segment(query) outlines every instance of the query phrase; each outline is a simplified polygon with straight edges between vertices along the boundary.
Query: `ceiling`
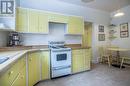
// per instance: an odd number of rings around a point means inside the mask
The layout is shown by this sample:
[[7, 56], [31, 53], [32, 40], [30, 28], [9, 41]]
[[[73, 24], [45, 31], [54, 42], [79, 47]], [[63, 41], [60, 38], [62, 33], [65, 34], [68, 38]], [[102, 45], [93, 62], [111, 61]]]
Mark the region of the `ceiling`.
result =
[[112, 12], [117, 10], [123, 7], [130, 5], [130, 0], [92, 0], [92, 2], [87, 2], [89, 3], [83, 2], [80, 0], [59, 0], [61, 1], [73, 4], [85, 6], [92, 8], [101, 10], [109, 12]]

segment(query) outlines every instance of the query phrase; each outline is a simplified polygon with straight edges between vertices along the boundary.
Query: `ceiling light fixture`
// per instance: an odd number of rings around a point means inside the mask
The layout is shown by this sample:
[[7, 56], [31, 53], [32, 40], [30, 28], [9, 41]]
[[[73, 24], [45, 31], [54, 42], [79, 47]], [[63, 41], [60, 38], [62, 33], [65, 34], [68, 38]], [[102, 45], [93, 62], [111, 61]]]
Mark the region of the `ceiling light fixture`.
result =
[[[114, 17], [121, 17], [125, 15], [125, 13], [121, 11], [120, 7], [121, 9], [120, 4], [119, 2], [118, 6], [119, 10], [118, 9], [116, 13], [115, 11]], [[117, 0], [117, 4], [119, 1], [120, 0]]]
[[120, 17], [125, 15], [124, 12], [118, 11], [114, 14], [114, 17]]

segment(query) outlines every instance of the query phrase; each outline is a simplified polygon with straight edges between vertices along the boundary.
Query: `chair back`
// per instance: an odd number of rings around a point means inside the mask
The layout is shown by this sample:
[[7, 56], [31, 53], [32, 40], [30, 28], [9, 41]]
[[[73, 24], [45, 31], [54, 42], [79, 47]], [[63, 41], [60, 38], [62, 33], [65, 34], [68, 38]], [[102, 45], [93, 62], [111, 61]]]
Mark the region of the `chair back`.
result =
[[101, 57], [108, 54], [107, 47], [105, 46], [99, 46], [98, 49], [100, 57]]

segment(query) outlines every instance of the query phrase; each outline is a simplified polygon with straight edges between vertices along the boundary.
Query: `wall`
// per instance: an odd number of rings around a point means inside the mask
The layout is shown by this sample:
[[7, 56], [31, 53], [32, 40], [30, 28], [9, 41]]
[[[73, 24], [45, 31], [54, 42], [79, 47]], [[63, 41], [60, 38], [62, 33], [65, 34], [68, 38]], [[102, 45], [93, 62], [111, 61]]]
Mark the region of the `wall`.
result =
[[96, 23], [109, 24], [110, 22], [110, 13], [98, 10], [97, 10], [90, 8], [85, 7], [72, 4], [70, 4], [63, 2], [59, 0], [20, 0], [20, 5], [21, 7], [30, 8], [36, 9], [49, 11], [61, 13], [66, 14], [73, 15], [82, 16], [85, 20], [86, 21], [94, 22]]
[[[93, 23], [92, 34], [92, 51], [93, 57], [92, 62], [94, 63], [98, 63], [99, 54], [98, 49], [98, 47], [103, 45], [107, 45], [109, 41], [108, 38], [108, 25], [98, 24], [97, 23]], [[103, 25], [104, 27], [105, 41], [99, 41], [98, 38], [98, 34], [100, 34], [98, 30], [98, 26], [100, 25]]]
[[[123, 48], [127, 48], [130, 49], [130, 45], [129, 47], [130, 41], [130, 12], [129, 8], [130, 10], [130, 5], [128, 6], [121, 9], [119, 9], [125, 13], [125, 15], [124, 16], [117, 18], [112, 18], [111, 24], [112, 23], [117, 25], [116, 29], [117, 33], [116, 34], [117, 38], [111, 42], [111, 44], [119, 46]], [[120, 38], [120, 24], [122, 24], [123, 23], [128, 23], [129, 29], [129, 37], [127, 38]], [[122, 52], [122, 55], [129, 56], [130, 56], [130, 52], [129, 54], [130, 51], [126, 52], [123, 54]], [[114, 13], [111, 13], [112, 16], [115, 12], [112, 12]]]
[[8, 32], [0, 31], [0, 47], [6, 46], [7, 45], [7, 41], [8, 35], [7, 36]]
[[48, 35], [42, 34], [22, 34], [23, 38], [23, 44], [26, 45], [47, 45], [48, 43], [48, 41], [64, 41], [68, 44], [81, 44], [82, 43], [82, 39], [81, 35], [65, 35], [66, 25], [67, 24], [52, 23], [50, 23], [49, 26], [49, 34]]

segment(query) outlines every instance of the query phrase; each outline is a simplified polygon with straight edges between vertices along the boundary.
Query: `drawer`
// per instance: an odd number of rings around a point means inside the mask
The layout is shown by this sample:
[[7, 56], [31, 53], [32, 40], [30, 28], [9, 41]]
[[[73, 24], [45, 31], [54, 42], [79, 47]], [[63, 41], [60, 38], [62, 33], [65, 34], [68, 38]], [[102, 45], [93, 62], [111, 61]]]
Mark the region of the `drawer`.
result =
[[26, 64], [25, 60], [25, 56], [21, 57], [21, 59], [14, 63], [11, 68], [4, 73], [0, 78], [0, 86], [8, 86], [12, 84], [12, 83], [15, 79], [23, 66], [25, 66], [25, 62]]
[[83, 50], [81, 49], [79, 50], [72, 50], [72, 54], [76, 55], [75, 54], [77, 55], [82, 54], [83, 54]]

